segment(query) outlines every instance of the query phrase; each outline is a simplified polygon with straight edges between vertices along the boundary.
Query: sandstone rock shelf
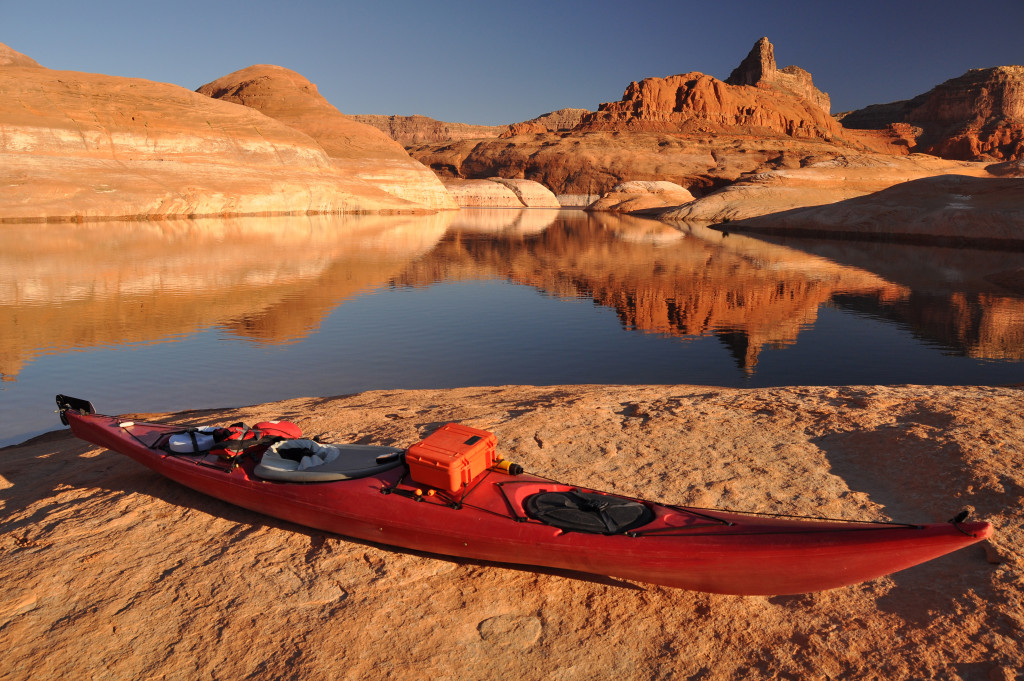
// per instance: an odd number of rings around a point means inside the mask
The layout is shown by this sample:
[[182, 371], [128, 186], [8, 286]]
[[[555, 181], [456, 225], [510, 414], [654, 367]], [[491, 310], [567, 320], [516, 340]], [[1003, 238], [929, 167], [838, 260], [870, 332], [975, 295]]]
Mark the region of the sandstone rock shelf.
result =
[[1018, 501], [1024, 478], [1024, 432], [1019, 388], [841, 387], [734, 390], [689, 386], [510, 386], [436, 391], [387, 391], [159, 416], [175, 422], [225, 423], [285, 417], [329, 441], [411, 443], [442, 422], [455, 420], [496, 431], [502, 451], [532, 472], [624, 493], [689, 504], [844, 517], [943, 521], [964, 507], [996, 524], [992, 541], [874, 582], [798, 597], [728, 597], [574, 575], [454, 561], [345, 540], [267, 518], [215, 501], [156, 476], [127, 459], [56, 432], [2, 452], [0, 474], [4, 489], [0, 563], [0, 644], [5, 652], [4, 677], [11, 680], [99, 675], [121, 678], [331, 677], [454, 678], [744, 678], [1013, 679], [1024, 669], [1022, 598], [1022, 514]]

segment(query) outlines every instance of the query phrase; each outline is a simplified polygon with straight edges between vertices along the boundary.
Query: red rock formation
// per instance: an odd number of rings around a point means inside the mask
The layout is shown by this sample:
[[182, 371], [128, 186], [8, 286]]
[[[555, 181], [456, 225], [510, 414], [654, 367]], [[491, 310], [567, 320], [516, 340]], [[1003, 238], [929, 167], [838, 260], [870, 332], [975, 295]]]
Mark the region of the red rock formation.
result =
[[355, 121], [344, 115], [320, 95], [315, 85], [299, 74], [283, 67], [268, 65], [254, 65], [227, 75], [199, 88], [198, 92], [213, 98], [247, 106], [310, 136], [325, 149], [338, 168], [390, 194], [431, 209], [455, 209], [456, 205], [435, 175], [418, 162], [413, 160], [401, 146], [377, 128]]
[[482, 139], [548, 132], [569, 129], [578, 124], [580, 119], [589, 110], [566, 108], [544, 114], [528, 121], [514, 123], [508, 126], [491, 126], [446, 122], [423, 116], [349, 115], [352, 120], [374, 126], [405, 147], [416, 145], [450, 142], [473, 139]]
[[810, 73], [797, 66], [788, 66], [778, 70], [774, 57], [774, 47], [766, 37], [762, 37], [743, 61], [730, 75], [725, 82], [731, 85], [749, 85], [769, 88], [785, 92], [793, 96], [810, 101], [827, 113], [831, 105], [829, 96], [816, 88], [813, 84]]
[[700, 196], [736, 180], [745, 173], [769, 169], [800, 167], [807, 162], [882, 147], [885, 153], [906, 153], [906, 148], [871, 134], [863, 139], [843, 129], [829, 114], [828, 96], [814, 88], [809, 74], [795, 67], [776, 68], [771, 44], [763, 38], [727, 82], [696, 72], [664, 78], [650, 78], [630, 84], [621, 101], [601, 105], [597, 112], [584, 114], [572, 131], [544, 134], [534, 125], [510, 128], [508, 139], [416, 145], [409, 152], [444, 177], [475, 179], [495, 176], [528, 178], [540, 182], [559, 195], [571, 195], [592, 200], [621, 183], [631, 181], [670, 181]]
[[584, 195], [596, 198], [624, 181], [668, 181], [681, 185], [698, 196], [737, 180], [743, 174], [767, 168], [799, 167], [810, 159], [841, 155], [845, 150], [821, 139], [798, 139], [781, 136], [754, 138], [748, 135], [692, 135], [664, 132], [625, 132], [617, 131], [583, 132], [576, 130], [568, 132], [528, 135], [505, 139], [478, 140], [410, 147], [410, 154], [444, 177], [480, 179], [496, 176], [532, 179], [545, 185], [557, 195]]
[[601, 104], [597, 112], [583, 116], [577, 130], [636, 130], [695, 133], [732, 133], [834, 140], [843, 136], [843, 129], [829, 114], [829, 98], [814, 87], [809, 73], [797, 67], [776, 68], [772, 44], [763, 37], [739, 67], [724, 81], [696, 72], [662, 78], [649, 78], [629, 84], [621, 101]]
[[1024, 158], [1024, 66], [1003, 66], [992, 68], [970, 70], [962, 76], [946, 81], [926, 93], [909, 100], [873, 106], [837, 116], [845, 127], [888, 131], [890, 135], [900, 135], [907, 139], [910, 151], [933, 154], [951, 159], [970, 160], [1011, 160]]

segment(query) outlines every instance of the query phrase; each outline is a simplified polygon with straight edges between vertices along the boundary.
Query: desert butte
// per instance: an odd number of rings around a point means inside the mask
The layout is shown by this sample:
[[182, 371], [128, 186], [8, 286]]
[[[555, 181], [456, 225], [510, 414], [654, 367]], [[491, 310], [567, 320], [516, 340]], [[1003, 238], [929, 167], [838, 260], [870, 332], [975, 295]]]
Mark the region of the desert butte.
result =
[[144, 416], [176, 423], [223, 424], [287, 418], [325, 441], [410, 445], [444, 422], [457, 421], [496, 432], [502, 452], [534, 473], [610, 491], [688, 505], [847, 518], [942, 522], [963, 509], [994, 524], [996, 534], [985, 543], [871, 582], [802, 596], [748, 597], [712, 595], [576, 574], [447, 559], [358, 542], [277, 521], [216, 501], [161, 478], [127, 458], [56, 431], [2, 451], [3, 552], [0, 556], [0, 645], [6, 651], [2, 679], [91, 677], [124, 678], [523, 678], [568, 679], [733, 678], [1015, 679], [1024, 667], [1024, 572], [1021, 557], [1024, 478], [1024, 418], [1020, 413], [1021, 387], [799, 387], [744, 390], [687, 386], [510, 386], [447, 390], [379, 391], [328, 398], [305, 398], [235, 409]]

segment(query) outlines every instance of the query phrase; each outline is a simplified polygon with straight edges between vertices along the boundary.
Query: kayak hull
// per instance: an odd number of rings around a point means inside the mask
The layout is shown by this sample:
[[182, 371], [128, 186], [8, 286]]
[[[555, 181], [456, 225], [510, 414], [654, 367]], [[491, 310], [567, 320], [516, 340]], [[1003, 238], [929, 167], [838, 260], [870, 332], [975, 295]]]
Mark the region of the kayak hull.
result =
[[338, 535], [450, 557], [569, 570], [667, 586], [718, 593], [776, 595], [806, 593], [858, 583], [916, 565], [987, 538], [993, 530], [987, 522], [908, 525], [778, 517], [645, 503], [654, 513], [655, 520], [634, 532], [610, 535], [564, 531], [526, 517], [522, 499], [536, 492], [580, 489], [526, 474], [512, 476], [492, 469], [481, 475], [461, 498], [429, 493], [418, 495], [403, 466], [357, 479], [310, 483], [271, 481], [254, 476], [252, 460], [234, 466], [216, 462], [215, 457], [170, 454], [149, 445], [180, 427], [126, 422], [118, 418], [69, 410], [63, 414], [76, 437], [124, 454], [162, 475], [196, 491], [255, 512]]

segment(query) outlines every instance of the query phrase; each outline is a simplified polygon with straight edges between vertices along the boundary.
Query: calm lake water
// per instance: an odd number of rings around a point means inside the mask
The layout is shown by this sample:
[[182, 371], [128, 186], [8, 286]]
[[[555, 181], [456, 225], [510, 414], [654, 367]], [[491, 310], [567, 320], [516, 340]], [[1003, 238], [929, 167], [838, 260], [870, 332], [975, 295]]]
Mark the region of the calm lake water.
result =
[[802, 384], [1003, 384], [1024, 382], [1024, 291], [1021, 253], [837, 241], [765, 240], [693, 227], [678, 229], [653, 221], [569, 211], [480, 209], [433, 216], [320, 216], [62, 225], [0, 225], [0, 446], [59, 427], [52, 398], [60, 392], [92, 400], [104, 414], [236, 406], [305, 395], [336, 395], [371, 389], [570, 383], [680, 383], [749, 387]]

